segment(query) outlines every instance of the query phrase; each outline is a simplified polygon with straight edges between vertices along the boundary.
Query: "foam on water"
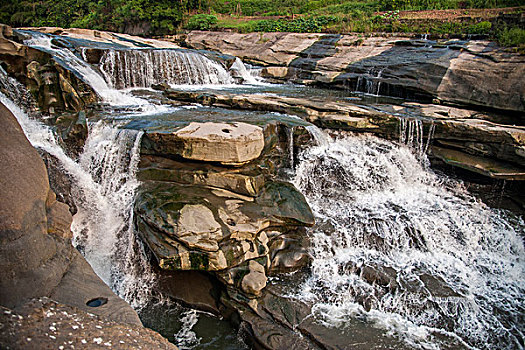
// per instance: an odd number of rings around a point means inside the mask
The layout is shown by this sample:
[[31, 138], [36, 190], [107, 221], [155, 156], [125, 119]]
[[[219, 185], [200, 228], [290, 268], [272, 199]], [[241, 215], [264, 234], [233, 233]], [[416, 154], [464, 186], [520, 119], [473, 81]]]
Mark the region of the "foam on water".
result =
[[523, 348], [525, 278], [523, 237], [525, 229], [523, 220], [502, 211], [492, 210], [469, 195], [460, 184], [437, 175], [425, 167], [410, 148], [369, 136], [348, 136], [311, 148], [304, 153], [296, 169], [295, 185], [303, 192], [316, 216], [317, 224], [311, 231], [313, 263], [311, 276], [297, 295], [314, 302], [314, 314], [319, 322], [344, 329], [346, 322], [356, 318], [367, 321], [418, 348]]
[[198, 321], [198, 315], [196, 310], [187, 310], [181, 318], [182, 326], [178, 333], [175, 336], [175, 341], [179, 349], [183, 350], [187, 350], [192, 349], [199, 345], [201, 340], [192, 329], [196, 325]]

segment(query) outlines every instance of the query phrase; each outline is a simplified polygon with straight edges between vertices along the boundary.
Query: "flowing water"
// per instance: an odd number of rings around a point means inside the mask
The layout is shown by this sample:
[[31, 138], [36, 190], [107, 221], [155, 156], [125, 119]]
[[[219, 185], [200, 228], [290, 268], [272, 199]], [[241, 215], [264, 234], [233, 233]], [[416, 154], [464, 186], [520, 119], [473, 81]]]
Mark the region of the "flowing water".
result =
[[525, 304], [524, 234], [525, 226], [523, 220], [501, 211], [492, 210], [469, 195], [461, 185], [436, 174], [426, 168], [410, 148], [370, 136], [345, 136], [305, 151], [297, 168], [295, 183], [306, 197], [317, 218], [317, 225], [310, 230], [313, 260], [311, 276], [300, 288], [296, 296], [314, 302], [313, 314], [320, 323], [343, 330], [350, 319], [360, 319], [405, 341], [414, 348], [479, 348], [486, 349], [523, 348]]
[[115, 88], [150, 87], [155, 84], [166, 83], [173, 85], [199, 85], [232, 84], [233, 80], [227, 70], [220, 64], [198, 53], [187, 50], [136, 50], [106, 50], [101, 59], [100, 68], [106, 79]]

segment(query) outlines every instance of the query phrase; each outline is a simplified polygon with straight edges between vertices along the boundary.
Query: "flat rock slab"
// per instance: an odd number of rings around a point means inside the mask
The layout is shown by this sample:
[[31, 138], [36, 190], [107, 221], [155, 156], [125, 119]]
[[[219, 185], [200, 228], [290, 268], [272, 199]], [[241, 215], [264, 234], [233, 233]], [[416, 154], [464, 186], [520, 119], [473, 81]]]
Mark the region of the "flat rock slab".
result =
[[460, 167], [495, 179], [512, 180], [525, 180], [525, 168], [515, 166], [511, 166], [507, 163], [500, 162], [495, 160], [474, 156], [460, 151], [437, 147], [432, 147], [432, 154], [446, 163], [451, 165]]
[[139, 349], [177, 349], [175, 345], [170, 343], [156, 332], [140, 326], [108, 321], [86, 312], [73, 307], [58, 303], [48, 298], [40, 298], [31, 300], [13, 310], [0, 306], [0, 348], [7, 349]]
[[115, 33], [103, 31], [87, 29], [75, 28], [45, 27], [29, 27], [20, 29], [36, 31], [47, 34], [56, 35], [60, 35], [66, 37], [83, 40], [93, 41], [99, 43], [110, 44], [130, 48], [144, 47], [155, 48], [180, 48], [179, 46], [171, 42], [160, 40], [151, 39], [125, 34]]
[[255, 159], [259, 157], [264, 147], [264, 139], [263, 128], [245, 123], [233, 123], [233, 124], [209, 122], [203, 123], [192, 122], [191, 124], [173, 133], [174, 142], [182, 141], [183, 146], [179, 154], [187, 159], [214, 162], [219, 162], [223, 164], [231, 164], [244, 163]]

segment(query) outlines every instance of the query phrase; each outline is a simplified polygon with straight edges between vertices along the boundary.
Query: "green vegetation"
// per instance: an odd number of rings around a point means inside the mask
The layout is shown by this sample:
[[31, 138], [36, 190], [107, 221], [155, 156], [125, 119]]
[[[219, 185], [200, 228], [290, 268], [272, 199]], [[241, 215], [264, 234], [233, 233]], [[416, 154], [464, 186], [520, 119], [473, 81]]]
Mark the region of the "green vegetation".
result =
[[218, 20], [216, 16], [214, 15], [202, 14], [198, 14], [189, 18], [186, 28], [190, 30], [209, 30], [211, 29], [217, 24]]
[[[352, 32], [366, 33], [377, 32], [425, 33], [438, 35], [461, 34], [482, 34], [487, 35], [505, 45], [523, 47], [523, 25], [498, 21], [496, 12], [490, 15], [471, 15], [478, 9], [501, 7], [522, 6], [518, 12], [524, 11], [523, 0], [352, 0], [348, 1], [332, 0], [165, 0], [26, 0], [18, 2], [0, 3], [0, 22], [16, 26], [46, 26], [75, 27], [124, 32], [149, 36], [171, 34], [183, 29], [213, 30], [232, 29], [241, 32], [268, 32], [275, 31], [298, 32], [327, 32], [331, 33]], [[444, 9], [461, 9], [455, 18], [441, 18], [439, 14], [431, 18], [412, 17], [400, 11], [439, 10]]]

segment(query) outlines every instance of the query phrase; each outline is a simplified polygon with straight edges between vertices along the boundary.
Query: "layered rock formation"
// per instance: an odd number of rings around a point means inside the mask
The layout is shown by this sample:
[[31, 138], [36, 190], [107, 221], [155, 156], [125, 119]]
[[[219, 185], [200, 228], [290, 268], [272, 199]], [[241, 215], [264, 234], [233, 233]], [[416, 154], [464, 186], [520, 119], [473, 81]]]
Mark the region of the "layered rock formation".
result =
[[308, 261], [304, 227], [314, 225], [313, 216], [304, 198], [292, 184], [278, 179], [278, 170], [288, 165], [289, 131], [305, 135], [304, 123], [299, 120], [277, 120], [261, 117], [259, 121], [239, 122], [188, 122], [186, 126], [161, 131], [147, 130], [143, 138], [141, 159], [138, 177], [142, 182], [136, 202], [137, 223], [140, 234], [155, 255], [161, 268], [168, 270], [197, 270], [213, 272], [220, 280], [251, 297], [259, 295], [266, 285], [268, 274], [293, 271], [304, 267]]
[[455, 41], [433, 42], [412, 40], [406, 37], [365, 37], [360, 35], [276, 33], [255, 33], [243, 34], [228, 32], [208, 32], [192, 31], [186, 36], [185, 43], [192, 48], [215, 50], [239, 57], [246, 61], [265, 66], [263, 74], [278, 81], [289, 81], [399, 97], [428, 103], [435, 98], [445, 103], [520, 112], [522, 121], [525, 110], [525, 84], [522, 78], [525, 74], [525, 56], [508, 53], [489, 41]]
[[432, 141], [433, 155], [449, 164], [467, 169], [496, 179], [525, 180], [525, 126], [508, 125], [514, 118], [502, 115], [486, 113], [440, 105], [409, 103], [398, 105], [377, 104], [367, 105], [363, 102], [334, 98], [304, 98], [257, 94], [236, 94], [224, 92], [210, 92], [204, 93], [165, 89], [165, 96], [175, 100], [200, 103], [206, 105], [248, 110], [266, 110], [297, 115], [312, 123], [324, 128], [360, 132], [371, 132], [386, 138], [399, 140], [423, 148]]
[[8, 74], [14, 77], [25, 85], [35, 98], [41, 112], [52, 114], [68, 111], [77, 112], [83, 109], [89, 104], [97, 100], [96, 94], [90, 86], [86, 84], [73, 73], [62, 66], [56, 59], [46, 52], [34, 49], [20, 43], [22, 39], [16, 35], [10, 27], [0, 24], [0, 60]]
[[[56, 345], [57, 335], [46, 328], [53, 321], [59, 324], [56, 329], [66, 326], [58, 312], [65, 311], [67, 322], [73, 322], [73, 318], [86, 319], [87, 323], [103, 331], [118, 328], [142, 336], [141, 344], [163, 344], [165, 349], [171, 347], [162, 337], [144, 329], [135, 311], [123, 300], [116, 296], [93, 271], [87, 262], [71, 244], [72, 235], [69, 228], [72, 219], [67, 206], [56, 200], [55, 193], [50, 189], [45, 165], [36, 151], [25, 137], [15, 118], [7, 108], [0, 103], [0, 177], [2, 185], [0, 189], [0, 275], [0, 303], [2, 310], [0, 340], [1, 347], [21, 348]], [[93, 333], [84, 330], [74, 336], [64, 332], [59, 335], [61, 341], [72, 341], [80, 346], [80, 337]], [[35, 315], [35, 307], [39, 316], [28, 319], [29, 315]], [[42, 297], [49, 297], [53, 300], [36, 300]], [[121, 339], [112, 337], [113, 342]], [[115, 346], [125, 348], [124, 344]], [[100, 316], [96, 318], [92, 314]]]

